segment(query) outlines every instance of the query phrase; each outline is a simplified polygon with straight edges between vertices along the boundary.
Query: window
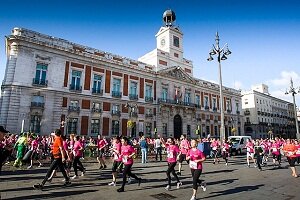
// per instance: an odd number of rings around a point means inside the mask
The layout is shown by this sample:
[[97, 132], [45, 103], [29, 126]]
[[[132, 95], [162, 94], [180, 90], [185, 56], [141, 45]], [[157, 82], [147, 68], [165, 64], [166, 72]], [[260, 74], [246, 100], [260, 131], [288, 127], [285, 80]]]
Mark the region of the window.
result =
[[120, 92], [121, 82], [121, 80], [119, 79], [114, 78], [113, 81], [113, 92]]
[[231, 110], [231, 107], [230, 100], [226, 100], [227, 110]]
[[36, 115], [32, 115], [31, 118], [30, 125], [30, 129], [29, 127], [30, 132], [35, 133], [40, 133], [41, 117], [41, 116]]
[[187, 136], [190, 137], [191, 135], [191, 125], [187, 125]]
[[236, 103], [236, 111], [239, 111], [239, 103]]
[[162, 88], [162, 98], [163, 100], [167, 100], [168, 93], [168, 89], [166, 88]]
[[112, 136], [118, 136], [119, 134], [119, 121], [117, 120], [112, 120]]
[[147, 123], [146, 126], [146, 136], [148, 137], [149, 136], [150, 138], [151, 134], [151, 131], [152, 123]]
[[76, 134], [77, 132], [77, 127], [78, 119], [76, 118], [69, 118], [68, 121], [68, 125], [67, 134]]
[[247, 124], [248, 123], [250, 123], [250, 118], [248, 116], [246, 119]]
[[112, 110], [115, 111], [119, 111], [120, 109], [119, 110], [119, 105], [115, 104], [112, 106]]
[[179, 48], [179, 38], [177, 36], [173, 36], [173, 44], [174, 46]]
[[217, 104], [216, 106], [217, 102], [216, 104], [216, 98], [213, 98], [213, 108], [217, 108]]
[[44, 98], [45, 97], [36, 95], [34, 96], [33, 96], [32, 100], [31, 105], [37, 107], [44, 107]]
[[210, 127], [208, 126], [206, 126], [206, 133], [207, 135], [210, 134]]
[[47, 64], [37, 63], [36, 70], [36, 74], [34, 80], [34, 84], [45, 85], [46, 85], [46, 80], [47, 70], [47, 66], [48, 68]]
[[98, 119], [92, 119], [91, 122], [91, 135], [94, 136], [98, 135], [100, 132], [100, 120]]
[[200, 97], [201, 96], [197, 95], [195, 97], [195, 103], [199, 108], [200, 106]]
[[73, 107], [78, 107], [79, 103], [77, 100], [71, 100], [70, 102], [70, 106]]
[[185, 103], [190, 103], [191, 95], [191, 93], [187, 92], [185, 94]]
[[152, 85], [146, 85], [146, 97], [147, 97], [151, 98], [152, 96]]
[[218, 126], [214, 126], [214, 132], [215, 136], [218, 136]]
[[99, 103], [93, 102], [92, 111], [95, 112], [101, 112], [101, 104]]
[[70, 89], [74, 90], [78, 90], [82, 89], [79, 87], [81, 87], [80, 85], [81, 75], [81, 71], [79, 71], [73, 70], [72, 73], [71, 84]]
[[167, 123], [163, 123], [163, 137], [167, 137], [168, 136], [167, 133]]
[[137, 94], [137, 83], [135, 82], [130, 82], [130, 95], [136, 96]]
[[207, 108], [209, 108], [208, 103], [209, 100], [207, 95], [206, 97], [205, 95], [204, 100], [204, 106]]
[[102, 76], [94, 74], [96, 75], [94, 75], [93, 86], [93, 93], [101, 93], [102, 78]]

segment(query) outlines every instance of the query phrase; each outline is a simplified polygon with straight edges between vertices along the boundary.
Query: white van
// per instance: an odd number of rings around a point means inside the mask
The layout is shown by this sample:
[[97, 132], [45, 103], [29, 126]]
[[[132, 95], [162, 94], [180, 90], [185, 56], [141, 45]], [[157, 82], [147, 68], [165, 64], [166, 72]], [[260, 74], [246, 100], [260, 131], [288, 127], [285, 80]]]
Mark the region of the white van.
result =
[[234, 155], [245, 153], [246, 153], [246, 146], [245, 148], [246, 144], [248, 138], [250, 140], [252, 139], [251, 136], [229, 136], [228, 138], [231, 142], [232, 143], [231, 150], [231, 154]]

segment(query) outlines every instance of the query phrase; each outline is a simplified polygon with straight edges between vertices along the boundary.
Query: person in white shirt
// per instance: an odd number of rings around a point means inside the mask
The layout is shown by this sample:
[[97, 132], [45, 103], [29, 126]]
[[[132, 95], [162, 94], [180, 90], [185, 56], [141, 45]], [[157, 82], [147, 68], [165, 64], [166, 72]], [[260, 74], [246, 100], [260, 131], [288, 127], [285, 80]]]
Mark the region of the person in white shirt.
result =
[[156, 154], [156, 161], [158, 161], [158, 153], [160, 157], [160, 163], [162, 160], [162, 147], [161, 138], [158, 134], [158, 138], [156, 138], [154, 142], [154, 146]]

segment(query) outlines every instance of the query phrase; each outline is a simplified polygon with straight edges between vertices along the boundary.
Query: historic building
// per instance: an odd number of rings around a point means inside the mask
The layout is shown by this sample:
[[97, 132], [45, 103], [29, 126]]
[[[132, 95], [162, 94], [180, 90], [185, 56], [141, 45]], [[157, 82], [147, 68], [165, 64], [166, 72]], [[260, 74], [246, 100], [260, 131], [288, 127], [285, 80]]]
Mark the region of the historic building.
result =
[[[174, 23], [176, 17], [174, 11], [168, 10], [163, 14], [164, 24], [156, 35], [157, 48], [136, 60], [131, 59], [109, 53], [22, 28], [13, 28], [11, 35], [6, 37], [6, 46], [7, 62], [4, 80], [2, 84], [2, 94], [0, 108], [0, 123], [13, 132], [30, 131], [43, 134], [47, 134], [59, 127], [67, 134], [74, 133], [95, 136], [100, 133], [106, 136], [122, 135], [137, 136], [140, 131], [149, 136], [157, 133], [166, 136], [178, 136], [183, 133], [191, 137], [196, 137], [195, 132], [205, 136], [209, 134], [214, 137], [219, 136], [220, 124], [220, 110], [219, 85], [193, 77], [193, 65], [191, 61], [183, 57], [183, 35], [181, 31]], [[225, 128], [226, 135], [235, 134], [239, 135], [243, 134], [243, 126], [241, 112], [241, 92], [231, 88], [224, 87]]]
[[245, 134], [250, 135], [255, 138], [268, 138], [276, 136], [285, 137], [290, 137], [294, 138], [296, 135], [295, 116], [294, 111], [293, 104], [284, 100], [274, 97], [270, 95], [268, 90], [268, 86], [264, 84], [253, 86], [251, 90], [249, 91], [242, 92], [242, 106], [244, 114], [245, 128]]

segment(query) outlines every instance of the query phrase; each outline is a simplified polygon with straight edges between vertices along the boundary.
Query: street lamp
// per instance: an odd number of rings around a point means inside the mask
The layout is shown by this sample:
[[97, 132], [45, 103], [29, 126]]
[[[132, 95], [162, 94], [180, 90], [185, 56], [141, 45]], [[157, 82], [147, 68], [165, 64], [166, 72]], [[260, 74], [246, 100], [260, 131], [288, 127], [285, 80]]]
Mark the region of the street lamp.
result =
[[[298, 140], [300, 139], [299, 128], [297, 114], [295, 99], [295, 94], [297, 94], [296, 90], [298, 89], [296, 88], [294, 88], [293, 83], [293, 81], [291, 77], [290, 86], [289, 90], [286, 90], [285, 94], [287, 95], [288, 94], [292, 94], [293, 98], [294, 113], [295, 117], [296, 132], [296, 136]], [[300, 92], [300, 87], [299, 90], [298, 92]]]
[[[130, 120], [129, 121], [133, 122], [131, 121], [132, 117], [132, 113], [135, 111], [136, 112], [138, 108], [138, 105], [136, 104], [131, 104], [127, 102], [124, 107], [127, 108], [131, 109], [129, 110], [129, 114]], [[132, 132], [132, 128], [134, 127], [129, 127], [130, 131], [131, 131], [130, 136], [133, 137]]]
[[221, 119], [220, 138], [220, 139], [222, 143], [224, 138], [225, 140], [225, 136], [224, 117], [224, 105], [223, 101], [222, 82], [221, 63], [221, 61], [223, 61], [227, 59], [227, 56], [231, 54], [231, 52], [228, 48], [227, 42], [222, 49], [221, 47], [220, 49], [219, 43], [220, 39], [219, 38], [218, 31], [216, 34], [216, 38], [215, 40], [216, 44], [214, 45], [209, 53], [209, 58], [206, 60], [211, 61], [215, 58], [211, 57], [215, 55], [217, 56], [217, 60], [219, 64], [219, 76], [220, 94], [220, 101]]

